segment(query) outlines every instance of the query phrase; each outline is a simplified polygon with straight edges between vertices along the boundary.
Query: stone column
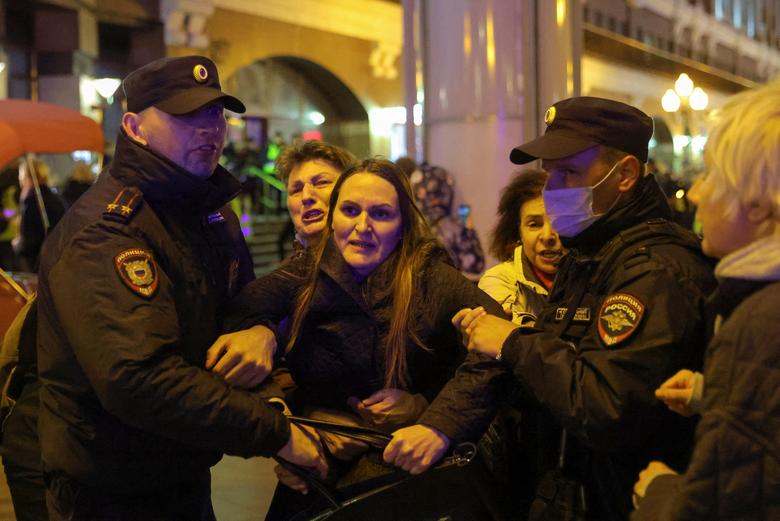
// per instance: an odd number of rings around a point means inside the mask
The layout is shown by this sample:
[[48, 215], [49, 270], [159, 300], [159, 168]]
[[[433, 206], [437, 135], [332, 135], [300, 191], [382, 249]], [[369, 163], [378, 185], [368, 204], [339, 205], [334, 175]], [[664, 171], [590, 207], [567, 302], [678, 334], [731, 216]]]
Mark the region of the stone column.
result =
[[62, 105], [81, 112], [89, 108], [82, 106], [81, 81], [82, 76], [92, 76], [98, 51], [97, 19], [86, 6], [95, 4], [94, 0], [84, 2], [84, 6], [77, 9], [65, 9], [41, 4], [34, 13], [34, 61], [37, 80], [34, 85], [32, 94], [34, 99]]
[[511, 148], [537, 135], [547, 106], [553, 101], [573, 95], [579, 88], [579, 55], [582, 39], [577, 20], [581, 15], [581, 0], [428, 0], [423, 2], [425, 159], [449, 170], [456, 179], [456, 204], [463, 202], [471, 205], [474, 223], [486, 251], [490, 240], [489, 232], [496, 221], [496, 210], [501, 190], [517, 169], [508, 159]]

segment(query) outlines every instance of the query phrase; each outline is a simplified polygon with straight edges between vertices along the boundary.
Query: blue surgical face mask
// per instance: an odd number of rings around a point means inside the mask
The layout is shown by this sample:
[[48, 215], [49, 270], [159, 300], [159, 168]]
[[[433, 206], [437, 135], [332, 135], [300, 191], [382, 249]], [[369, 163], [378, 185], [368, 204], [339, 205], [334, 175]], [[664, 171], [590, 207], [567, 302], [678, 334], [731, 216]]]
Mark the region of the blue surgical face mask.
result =
[[[549, 190], [545, 187], [542, 193], [545, 206], [545, 210], [549, 217], [552, 225], [560, 236], [569, 238], [576, 237], [606, 213], [595, 214], [593, 208], [593, 190], [603, 183], [615, 170], [619, 163], [618, 161], [610, 170], [606, 176], [592, 187], [580, 187]], [[610, 207], [610, 210], [617, 203], [619, 195]]]

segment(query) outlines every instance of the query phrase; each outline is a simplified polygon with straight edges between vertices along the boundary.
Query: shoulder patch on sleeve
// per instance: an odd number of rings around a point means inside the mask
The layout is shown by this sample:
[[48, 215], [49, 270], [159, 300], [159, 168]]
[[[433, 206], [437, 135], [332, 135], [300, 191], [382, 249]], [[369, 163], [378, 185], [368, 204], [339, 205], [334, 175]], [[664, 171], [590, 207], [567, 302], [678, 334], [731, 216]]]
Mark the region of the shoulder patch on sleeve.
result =
[[606, 346], [614, 346], [628, 339], [636, 330], [640, 324], [644, 314], [645, 306], [638, 298], [626, 293], [614, 293], [606, 297], [600, 309], [597, 322], [599, 337]]
[[125, 188], [120, 191], [111, 203], [107, 204], [103, 213], [103, 218], [109, 220], [122, 223], [126, 223], [130, 221], [141, 204], [143, 200], [141, 191], [135, 188]]
[[116, 255], [114, 259], [115, 267], [120, 278], [125, 285], [133, 292], [147, 299], [152, 298], [155, 294], [158, 287], [158, 269], [155, 261], [151, 254], [147, 251], [139, 248], [130, 248], [123, 251]]

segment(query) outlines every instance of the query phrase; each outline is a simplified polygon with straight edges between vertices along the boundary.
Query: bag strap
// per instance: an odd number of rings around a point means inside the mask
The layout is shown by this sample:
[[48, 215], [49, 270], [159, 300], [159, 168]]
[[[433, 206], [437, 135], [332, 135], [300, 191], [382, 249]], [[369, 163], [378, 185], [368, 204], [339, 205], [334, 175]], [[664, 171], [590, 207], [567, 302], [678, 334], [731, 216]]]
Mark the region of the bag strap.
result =
[[304, 467], [286, 460], [278, 456], [273, 456], [273, 459], [281, 466], [303, 480], [315, 490], [334, 508], [339, 508], [342, 504], [332, 486], [328, 484], [323, 480], [314, 472]]
[[[336, 422], [317, 420], [296, 416], [288, 416], [287, 419], [293, 424], [307, 426], [363, 441], [376, 448], [383, 449], [393, 437], [376, 429], [343, 424]], [[331, 507], [338, 509], [347, 501], [340, 501], [338, 493], [333, 486], [321, 479], [315, 472], [277, 456], [273, 456], [274, 460], [283, 467], [305, 481], [325, 499]], [[475, 444], [470, 442], [464, 442], [453, 448], [452, 455], [443, 459], [435, 468], [444, 468], [452, 465], [461, 466], [467, 465], [477, 455], [477, 448]], [[404, 478], [399, 477], [398, 482]]]
[[296, 416], [288, 416], [287, 419], [293, 424], [306, 426], [358, 440], [378, 449], [383, 449], [388, 445], [393, 436], [372, 428], [343, 424], [336, 422], [314, 419]]

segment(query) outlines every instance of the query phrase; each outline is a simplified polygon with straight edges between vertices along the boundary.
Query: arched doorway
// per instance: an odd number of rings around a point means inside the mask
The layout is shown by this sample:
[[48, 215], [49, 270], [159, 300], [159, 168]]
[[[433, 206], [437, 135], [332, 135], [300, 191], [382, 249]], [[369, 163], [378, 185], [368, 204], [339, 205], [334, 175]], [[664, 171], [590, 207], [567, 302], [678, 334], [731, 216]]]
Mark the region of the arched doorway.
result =
[[[327, 69], [309, 60], [291, 56], [278, 56], [257, 61], [240, 69], [224, 82], [226, 89], [241, 99], [248, 106], [245, 120], [244, 136], [264, 147], [267, 143], [262, 140], [290, 142], [295, 139], [318, 138], [345, 147], [359, 157], [368, 155], [370, 150], [369, 122], [366, 110], [351, 90], [337, 77]], [[232, 129], [231, 139], [235, 139], [236, 129]]]

